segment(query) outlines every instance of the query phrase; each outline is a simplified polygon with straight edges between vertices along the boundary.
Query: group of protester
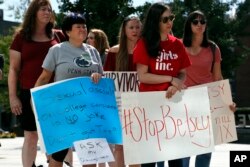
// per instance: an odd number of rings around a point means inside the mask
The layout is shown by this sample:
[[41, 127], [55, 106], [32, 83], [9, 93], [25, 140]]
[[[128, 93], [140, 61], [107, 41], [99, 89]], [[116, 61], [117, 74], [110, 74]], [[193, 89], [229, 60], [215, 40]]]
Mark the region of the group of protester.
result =
[[[23, 22], [17, 30], [10, 48], [10, 62], [8, 78], [9, 92], [9, 97], [11, 110], [19, 119], [24, 132], [24, 141], [22, 151], [22, 165], [25, 167], [34, 167], [36, 158], [38, 137], [35, 119], [30, 102], [31, 95], [30, 90], [31, 88], [66, 79], [84, 76], [90, 77], [94, 83], [98, 83], [102, 76], [104, 71], [137, 71], [139, 82], [139, 91], [143, 92], [148, 91], [166, 91], [166, 98], [171, 98], [177, 92], [187, 87], [217, 81], [223, 79], [221, 72], [221, 55], [218, 47], [216, 44], [215, 59], [209, 46], [211, 42], [208, 37], [207, 32], [207, 21], [205, 15], [199, 10], [189, 13], [184, 28], [183, 40], [179, 39], [172, 35], [172, 28], [175, 17], [169, 6], [163, 3], [156, 3], [152, 4], [148, 11], [143, 23], [136, 16], [129, 16], [124, 19], [120, 27], [118, 44], [110, 48], [107, 35], [101, 29], [92, 29], [88, 31], [85, 18], [81, 14], [75, 13], [69, 13], [64, 17], [61, 30], [54, 29], [55, 19], [52, 12], [52, 8], [49, 0], [32, 0], [26, 12]], [[49, 167], [62, 167], [65, 158], [70, 149], [65, 149], [52, 154], [49, 159]], [[108, 163], [110, 167], [120, 167], [125, 166], [124, 162], [123, 145], [114, 145], [114, 150], [115, 162]], [[199, 155], [197, 159], [196, 167], [205, 167], [210, 165], [211, 153], [207, 154]], [[184, 158], [175, 160], [168, 161], [168, 167], [189, 167], [189, 158]], [[135, 167], [155, 167], [156, 163], [160, 167], [164, 167], [164, 162], [152, 162], [154, 163], [129, 165]], [[158, 66], [159, 63], [170, 64], [171, 68], [168, 66]], [[76, 69], [78, 73], [70, 72], [69, 68]], [[230, 107], [233, 112], [236, 107], [233, 103]], [[97, 164], [83, 166], [89, 167], [93, 167]], [[162, 56], [167, 53], [172, 56]], [[99, 166], [105, 166], [105, 164], [99, 164]]]

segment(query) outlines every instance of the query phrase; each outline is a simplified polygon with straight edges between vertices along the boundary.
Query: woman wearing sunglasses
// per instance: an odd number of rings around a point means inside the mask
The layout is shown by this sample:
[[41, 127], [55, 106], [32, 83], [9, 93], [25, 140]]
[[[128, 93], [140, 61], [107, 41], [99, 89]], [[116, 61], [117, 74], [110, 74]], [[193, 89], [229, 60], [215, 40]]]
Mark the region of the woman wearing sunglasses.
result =
[[[186, 52], [184, 46], [180, 40], [175, 37], [171, 35], [171, 30], [173, 25], [174, 17], [169, 7], [163, 3], [154, 3], [149, 9], [144, 21], [141, 38], [138, 42], [134, 50], [134, 63], [136, 63], [138, 76], [140, 83], [139, 87], [139, 91], [143, 92], [150, 91], [166, 91], [166, 97], [171, 98], [177, 91], [182, 89], [183, 83], [186, 73], [185, 69], [190, 65], [190, 61]], [[182, 167], [182, 160], [172, 160], [168, 162], [170, 167]], [[142, 164], [141, 167], [155, 167], [156, 162], [151, 162], [153, 163]]]
[[[183, 43], [186, 48], [186, 50], [193, 65], [187, 68], [187, 76], [185, 82], [185, 86], [190, 87], [188, 86], [193, 86], [221, 80], [223, 79], [221, 71], [221, 54], [219, 49], [217, 45], [213, 44], [208, 38], [207, 31], [207, 23], [206, 18], [203, 12], [198, 10], [189, 14], [184, 26]], [[206, 153], [208, 154], [204, 154], [196, 156], [195, 167], [209, 167], [211, 158], [211, 153]], [[183, 158], [183, 167], [188, 167], [190, 158]], [[233, 113], [236, 109], [236, 106], [234, 102], [233, 104], [229, 106]], [[211, 45], [215, 45], [215, 49], [214, 54], [216, 56], [213, 56], [213, 50], [211, 49]]]

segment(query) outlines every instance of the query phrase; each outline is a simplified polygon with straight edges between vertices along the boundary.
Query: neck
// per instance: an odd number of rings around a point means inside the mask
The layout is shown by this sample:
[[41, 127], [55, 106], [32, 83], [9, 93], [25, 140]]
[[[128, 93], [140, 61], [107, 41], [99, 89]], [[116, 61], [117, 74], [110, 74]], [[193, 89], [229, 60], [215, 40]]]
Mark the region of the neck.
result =
[[168, 34], [167, 36], [165, 33], [160, 35], [161, 37], [161, 41], [167, 41], [168, 39]]
[[46, 31], [46, 25], [37, 23], [36, 26], [35, 33], [40, 34], [47, 32]]
[[136, 45], [136, 41], [132, 41], [128, 40], [127, 43], [128, 53], [132, 54], [135, 46]]
[[77, 48], [83, 47], [82, 46], [82, 42], [81, 41], [77, 41], [70, 39], [69, 38], [69, 43], [73, 46]]
[[192, 40], [192, 46], [195, 46], [193, 47], [197, 46], [197, 47], [201, 45], [203, 40], [203, 35], [196, 36], [198, 35], [193, 35]]

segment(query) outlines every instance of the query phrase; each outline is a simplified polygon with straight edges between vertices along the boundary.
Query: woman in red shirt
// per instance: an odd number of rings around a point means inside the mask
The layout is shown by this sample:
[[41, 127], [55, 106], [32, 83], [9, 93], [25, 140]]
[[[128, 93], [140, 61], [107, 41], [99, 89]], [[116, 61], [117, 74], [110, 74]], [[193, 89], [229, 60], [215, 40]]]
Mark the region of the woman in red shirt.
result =
[[[22, 151], [22, 162], [24, 167], [33, 167], [36, 159], [38, 137], [34, 114], [31, 107], [30, 102], [30, 89], [33, 88], [36, 81], [42, 71], [42, 63], [50, 47], [64, 40], [64, 36], [61, 31], [57, 31], [53, 30], [54, 25], [55, 21], [53, 15], [51, 5], [49, 0], [33, 0], [30, 4], [26, 12], [23, 22], [15, 35], [9, 51], [10, 59], [9, 73], [8, 77], [9, 97], [10, 105], [12, 113], [16, 115], [21, 123], [21, 127], [24, 131], [24, 141]], [[20, 86], [20, 97], [18, 94], [18, 89]]]
[[[196, 10], [198, 11], [191, 12], [187, 18], [184, 28], [183, 41], [192, 64], [191, 66], [187, 68], [187, 76], [184, 84], [188, 87], [203, 84], [212, 82], [222, 80], [223, 78], [221, 71], [221, 55], [220, 50], [218, 46], [208, 39], [207, 30], [207, 21], [205, 16], [203, 12]], [[211, 153], [207, 153], [205, 154], [197, 155], [195, 161], [195, 166], [198, 167], [202, 166], [203, 167], [209, 167], [211, 159]], [[190, 158], [183, 158], [183, 167], [188, 167]], [[234, 112], [236, 109], [236, 104], [234, 103], [228, 107]], [[214, 45], [214, 54], [211, 47], [213, 47], [210, 45]]]
[[[139, 89], [141, 91], [166, 91], [166, 97], [169, 98], [175, 94], [177, 90], [181, 90], [183, 86], [183, 82], [185, 78], [186, 72], [185, 68], [190, 65], [190, 61], [186, 52], [184, 46], [180, 40], [175, 37], [171, 35], [171, 31], [173, 24], [174, 16], [171, 12], [170, 7], [162, 3], [155, 3], [150, 7], [145, 19], [142, 31], [142, 35], [135, 48], [134, 53], [134, 61], [137, 65], [137, 69], [138, 77], [140, 82]], [[169, 167], [181, 167], [181, 160], [170, 160], [169, 163]], [[155, 167], [155, 162], [152, 163], [142, 164], [142, 167]]]
[[[104, 71], [136, 71], [136, 66], [133, 62], [133, 51], [137, 41], [138, 41], [140, 35], [141, 29], [141, 24], [140, 19], [134, 16], [130, 16], [125, 18], [120, 28], [119, 37], [119, 44], [112, 47], [109, 51], [105, 63], [104, 67]], [[123, 147], [122, 145], [116, 145], [114, 154], [115, 156], [115, 164], [117, 167], [121, 167], [125, 166], [124, 162]], [[130, 165], [130, 167], [139, 167], [139, 165]]]

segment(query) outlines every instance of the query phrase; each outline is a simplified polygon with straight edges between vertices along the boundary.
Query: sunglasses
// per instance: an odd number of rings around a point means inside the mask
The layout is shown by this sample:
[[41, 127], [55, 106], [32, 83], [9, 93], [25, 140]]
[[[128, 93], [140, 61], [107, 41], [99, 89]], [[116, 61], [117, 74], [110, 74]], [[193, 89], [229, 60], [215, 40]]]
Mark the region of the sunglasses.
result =
[[160, 21], [163, 23], [167, 23], [169, 20], [172, 21], [175, 19], [175, 15], [169, 15], [171, 16], [162, 17]]
[[202, 26], [203, 25], [207, 23], [206, 22], [205, 20], [201, 20], [195, 19], [196, 20], [192, 20], [192, 24], [197, 25], [198, 25], [199, 22]]

